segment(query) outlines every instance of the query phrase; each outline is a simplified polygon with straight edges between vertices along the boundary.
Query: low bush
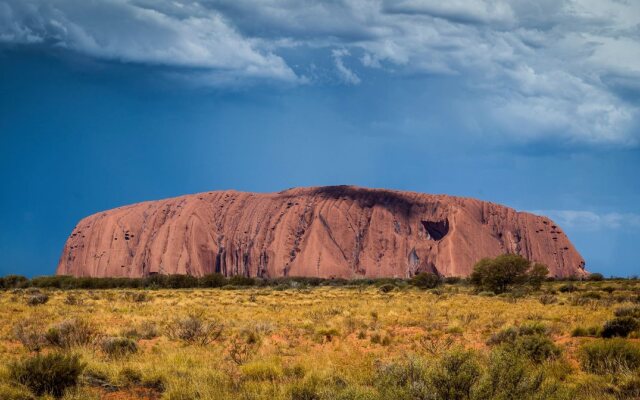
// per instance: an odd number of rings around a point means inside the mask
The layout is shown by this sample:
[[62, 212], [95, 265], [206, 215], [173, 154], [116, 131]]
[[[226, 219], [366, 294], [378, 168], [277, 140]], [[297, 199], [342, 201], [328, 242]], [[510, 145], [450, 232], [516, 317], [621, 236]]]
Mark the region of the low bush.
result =
[[604, 276], [600, 273], [591, 273], [587, 278], [588, 281], [602, 281], [604, 280]]
[[49, 298], [49, 296], [45, 294], [41, 293], [36, 293], [31, 295], [27, 298], [26, 303], [30, 306], [35, 306], [44, 304], [48, 302]]
[[571, 283], [567, 283], [569, 284], [565, 284], [559, 287], [558, 290], [563, 293], [569, 293], [574, 292], [578, 290], [577, 286]]
[[75, 318], [66, 320], [48, 329], [45, 335], [47, 342], [52, 345], [63, 348], [70, 348], [76, 346], [85, 346], [93, 343], [98, 336], [98, 332], [93, 324], [86, 320], [78, 318]]
[[503, 330], [495, 334], [488, 340], [487, 344], [492, 345], [502, 345], [526, 357], [532, 361], [538, 363], [548, 360], [557, 358], [560, 353], [559, 349], [547, 335], [547, 329], [543, 325], [537, 324], [530, 324], [519, 327], [511, 327]]
[[10, 376], [14, 381], [23, 385], [30, 389], [33, 393], [39, 396], [49, 394], [55, 397], [62, 397], [66, 389], [76, 385], [79, 377], [85, 367], [77, 355], [68, 355], [55, 353], [44, 355], [38, 355], [9, 365], [9, 372]]
[[587, 372], [598, 374], [615, 374], [637, 370], [640, 366], [640, 346], [623, 339], [611, 339], [609, 340], [599, 340], [583, 346], [580, 351], [580, 360], [582, 368]]
[[193, 312], [184, 317], [177, 318], [167, 325], [166, 330], [167, 337], [174, 340], [180, 340], [191, 344], [195, 344], [204, 346], [220, 338], [224, 329], [224, 325], [217, 320], [205, 318], [202, 312], [199, 313]]
[[442, 282], [441, 278], [437, 275], [432, 273], [427, 272], [423, 272], [416, 275], [409, 280], [410, 284], [416, 287], [424, 289], [432, 289], [440, 285]]
[[395, 285], [391, 284], [384, 284], [379, 287], [379, 291], [382, 293], [388, 293], [396, 289], [397, 288]]
[[632, 332], [639, 328], [639, 323], [635, 318], [628, 316], [622, 317], [617, 317], [613, 319], [606, 322], [603, 327], [601, 332], [601, 336], [605, 338], [618, 337], [627, 337]]
[[228, 284], [234, 286], [253, 286], [256, 284], [256, 280], [250, 277], [248, 277], [240, 275], [236, 275], [229, 278], [228, 279]]
[[545, 392], [544, 385], [544, 374], [530, 367], [529, 363], [518, 353], [504, 347], [495, 350], [491, 353], [486, 374], [482, 379], [476, 394], [475, 398], [484, 399], [516, 399], [520, 400], [529, 399], [546, 399], [550, 397], [546, 396], [541, 396], [541, 392]]
[[551, 294], [543, 294], [538, 299], [541, 304], [546, 305], [553, 304], [557, 302], [557, 297]]
[[588, 299], [598, 300], [602, 298], [602, 297], [599, 293], [591, 291], [592, 292], [587, 292], [580, 295], [581, 298]]
[[378, 365], [374, 381], [383, 399], [428, 399], [432, 391], [429, 385], [429, 372], [427, 366], [421, 359], [414, 357], [410, 357], [405, 360], [398, 362], [394, 362]]
[[123, 337], [107, 337], [102, 340], [100, 346], [101, 349], [108, 357], [117, 358], [133, 354], [138, 352], [138, 347], [137, 343], [133, 340], [129, 338]]

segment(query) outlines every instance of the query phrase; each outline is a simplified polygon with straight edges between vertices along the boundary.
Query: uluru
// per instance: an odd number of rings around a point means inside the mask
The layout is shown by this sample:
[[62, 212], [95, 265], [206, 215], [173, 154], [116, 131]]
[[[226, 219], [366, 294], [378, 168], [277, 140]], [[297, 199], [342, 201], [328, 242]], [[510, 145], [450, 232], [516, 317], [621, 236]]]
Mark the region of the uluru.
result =
[[444, 276], [468, 276], [477, 260], [506, 253], [519, 254], [532, 261], [547, 264], [551, 276], [562, 277], [585, 275], [584, 261], [560, 227], [547, 218], [477, 199], [348, 186], [293, 188], [277, 193], [250, 193], [234, 191], [214, 191], [125, 206], [88, 216], [79, 222], [66, 242], [56, 274], [97, 277], [140, 277], [156, 274], [187, 274], [200, 276], [211, 273], [269, 278], [288, 276], [304, 276], [328, 278], [348, 278], [409, 277], [421, 272], [432, 272]]

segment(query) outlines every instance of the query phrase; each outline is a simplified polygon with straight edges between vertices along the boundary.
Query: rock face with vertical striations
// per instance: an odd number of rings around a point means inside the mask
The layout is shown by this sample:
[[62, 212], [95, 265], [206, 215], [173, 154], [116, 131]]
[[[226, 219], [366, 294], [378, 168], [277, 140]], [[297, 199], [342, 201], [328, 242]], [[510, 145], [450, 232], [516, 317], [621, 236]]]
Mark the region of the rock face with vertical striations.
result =
[[216, 191], [130, 205], [92, 215], [80, 221], [66, 242], [56, 274], [99, 277], [140, 277], [155, 274], [189, 274], [199, 276], [210, 273], [264, 277], [303, 276], [330, 278], [387, 277], [408, 277], [425, 270], [448, 276], [468, 276], [478, 259], [509, 253], [515, 253], [548, 266], [551, 275], [561, 277], [586, 275], [583, 259], [560, 228], [550, 219], [487, 202], [467, 198], [345, 186], [298, 188], [270, 194], [245, 193], [234, 191]]

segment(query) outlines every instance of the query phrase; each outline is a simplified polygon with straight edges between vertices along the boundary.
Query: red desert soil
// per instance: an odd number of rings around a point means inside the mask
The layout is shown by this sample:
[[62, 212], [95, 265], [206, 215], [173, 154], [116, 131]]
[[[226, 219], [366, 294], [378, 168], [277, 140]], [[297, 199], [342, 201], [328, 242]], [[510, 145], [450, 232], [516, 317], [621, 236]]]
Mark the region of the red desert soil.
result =
[[141, 277], [156, 273], [202, 275], [214, 272], [264, 277], [299, 276], [330, 278], [388, 277], [407, 277], [421, 271], [431, 271], [446, 276], [467, 276], [478, 259], [506, 253], [515, 253], [548, 266], [552, 276], [585, 275], [583, 259], [560, 228], [550, 219], [492, 203], [469, 198], [347, 186], [326, 187], [297, 188], [275, 193], [262, 194], [231, 191], [216, 191], [130, 205], [95, 214], [80, 221], [66, 242], [57, 270], [62, 275], [105, 277]]

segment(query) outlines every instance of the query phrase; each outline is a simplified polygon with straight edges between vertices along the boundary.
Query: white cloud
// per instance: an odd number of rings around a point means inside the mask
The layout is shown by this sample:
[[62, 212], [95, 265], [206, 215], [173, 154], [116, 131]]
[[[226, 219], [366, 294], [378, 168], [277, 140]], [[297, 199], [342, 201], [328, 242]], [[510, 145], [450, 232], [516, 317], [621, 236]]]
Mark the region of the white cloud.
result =
[[267, 78], [289, 81], [298, 78], [282, 58], [270, 52], [261, 50], [258, 42], [244, 37], [217, 11], [204, 9], [196, 3], [170, 3], [159, 0], [152, 9], [126, 0], [93, 1], [89, 2], [66, 0], [43, 1], [39, 0], [0, 1], [0, 21], [10, 21], [0, 27], [0, 39], [6, 42], [44, 42], [101, 58], [122, 61], [214, 70], [218, 70], [225, 75], [233, 75], [248, 78]]
[[[553, 140], [598, 145], [637, 146], [640, 142], [640, 10], [639, 1], [599, 0], [451, 0], [340, 0], [327, 2], [314, 0], [210, 0], [203, 2], [180, 0], [0, 0], [0, 41], [16, 43], [46, 42], [98, 57], [123, 61], [200, 69], [191, 73], [205, 83], [260, 79], [298, 83], [306, 81], [290, 67], [307, 68], [296, 54], [322, 49], [333, 49], [329, 60], [345, 84], [356, 84], [367, 78], [366, 69], [375, 68], [388, 74], [424, 74], [453, 76], [471, 91], [469, 108], [479, 109], [478, 128], [486, 134], [498, 134], [515, 141]], [[347, 56], [359, 59], [360, 63], [349, 65]]]
[[333, 49], [332, 52], [332, 56], [337, 70], [339, 75], [343, 82], [354, 85], [359, 84], [361, 80], [353, 71], [346, 67], [344, 63], [343, 58], [350, 55], [349, 51], [344, 49]]
[[632, 213], [620, 213], [616, 212], [604, 213], [598, 213], [590, 211], [570, 210], [537, 210], [532, 213], [547, 216], [556, 222], [562, 227], [572, 229], [587, 231], [597, 231], [607, 229], [640, 229], [640, 215]]

